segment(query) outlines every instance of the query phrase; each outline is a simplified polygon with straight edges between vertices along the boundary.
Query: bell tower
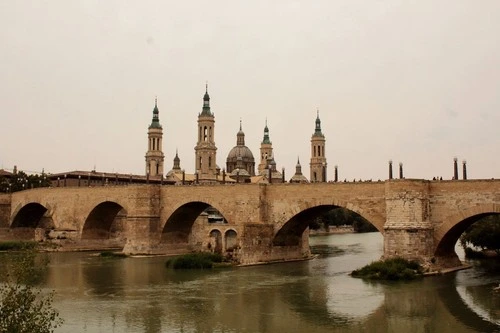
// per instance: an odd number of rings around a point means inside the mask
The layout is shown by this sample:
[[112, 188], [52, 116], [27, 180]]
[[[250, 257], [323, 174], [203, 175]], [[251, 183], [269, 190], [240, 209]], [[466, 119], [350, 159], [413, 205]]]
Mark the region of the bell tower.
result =
[[327, 182], [327, 162], [325, 152], [325, 137], [321, 130], [321, 121], [319, 117], [319, 111], [318, 109], [315, 127], [315, 131], [311, 138], [311, 148], [310, 171], [310, 182]]
[[217, 150], [214, 139], [215, 127], [215, 118], [210, 108], [210, 98], [208, 92], [208, 85], [207, 83], [205, 94], [203, 98], [203, 106], [202, 111], [198, 116], [198, 139], [197, 144], [195, 147], [195, 172], [198, 176], [199, 182], [215, 182], [217, 179], [216, 150]]
[[146, 164], [146, 175], [154, 177], [158, 176], [162, 176], [164, 171], [164, 155], [162, 151], [162, 136], [163, 134], [162, 127], [159, 121], [159, 111], [157, 105], [157, 99], [155, 99], [155, 106], [154, 106], [152, 122], [148, 128], [148, 149], [145, 156]]
[[273, 158], [273, 150], [272, 143], [270, 140], [269, 133], [269, 129], [267, 123], [267, 118], [266, 121], [264, 131], [263, 141], [261, 142], [260, 153], [260, 162], [258, 166], [258, 173], [261, 174], [267, 172], [268, 165], [269, 161]]

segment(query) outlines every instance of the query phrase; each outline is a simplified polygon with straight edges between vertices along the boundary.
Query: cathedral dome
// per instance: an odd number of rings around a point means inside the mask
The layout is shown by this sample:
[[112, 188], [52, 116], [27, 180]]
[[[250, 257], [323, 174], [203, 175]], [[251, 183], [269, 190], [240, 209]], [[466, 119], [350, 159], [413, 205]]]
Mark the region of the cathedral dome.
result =
[[254, 157], [250, 149], [246, 146], [242, 146], [238, 145], [239, 146], [234, 146], [230, 151], [227, 157], [227, 161], [236, 162], [239, 155], [244, 160], [250, 161], [248, 160], [250, 160], [254, 161]]

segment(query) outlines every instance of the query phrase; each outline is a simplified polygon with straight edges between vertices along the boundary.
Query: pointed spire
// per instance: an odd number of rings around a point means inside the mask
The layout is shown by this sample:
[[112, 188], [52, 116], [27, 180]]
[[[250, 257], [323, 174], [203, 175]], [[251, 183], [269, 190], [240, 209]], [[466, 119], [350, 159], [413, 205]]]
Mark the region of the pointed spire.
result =
[[155, 105], [153, 111], [153, 115], [151, 125], [150, 124], [149, 128], [162, 128], [161, 124], [159, 122], [159, 110], [157, 104], [157, 98], [155, 95]]
[[245, 144], [245, 135], [243, 131], [242, 130], [242, 121], [240, 117], [240, 123], [239, 132], [237, 134], [237, 145], [240, 146], [244, 146]]
[[299, 156], [297, 162], [296, 167], [296, 171], [295, 175], [299, 176], [302, 175], [301, 166], [299, 158]]
[[207, 115], [211, 116], [212, 114], [210, 110], [210, 98], [208, 92], [208, 81], [206, 84], [206, 91], [203, 98], [203, 102], [202, 115]]
[[171, 169], [176, 170], [178, 170], [176, 171], [180, 170], [180, 158], [178, 156], [178, 150], [176, 147], [176, 154], [173, 160], [174, 164], [173, 162], [173, 168]]
[[321, 129], [321, 121], [319, 117], [319, 109], [317, 109], [317, 117], [315, 123], [315, 134], [314, 132], [313, 136], [323, 136]]
[[264, 131], [264, 135], [263, 139], [262, 144], [271, 144], [271, 142], [269, 136], [269, 129], [267, 123], [267, 116], [266, 118]]

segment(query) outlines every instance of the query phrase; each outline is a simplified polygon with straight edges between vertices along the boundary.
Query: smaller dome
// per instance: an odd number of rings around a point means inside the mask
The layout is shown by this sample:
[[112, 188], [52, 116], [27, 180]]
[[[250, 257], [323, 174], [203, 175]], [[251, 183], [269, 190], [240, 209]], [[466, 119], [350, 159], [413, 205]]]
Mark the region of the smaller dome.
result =
[[231, 172], [231, 176], [235, 176], [239, 175], [241, 177], [250, 177], [250, 176], [249, 172], [245, 169], [240, 169], [236, 168]]

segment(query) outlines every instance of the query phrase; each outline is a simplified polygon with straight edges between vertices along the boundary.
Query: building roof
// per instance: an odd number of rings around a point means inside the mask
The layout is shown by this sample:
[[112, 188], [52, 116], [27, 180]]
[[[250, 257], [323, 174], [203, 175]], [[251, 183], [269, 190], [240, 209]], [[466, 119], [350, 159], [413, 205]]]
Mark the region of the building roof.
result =
[[0, 169], [0, 176], [7, 177], [12, 177], [14, 174], [11, 172], [4, 170], [5, 169]]

